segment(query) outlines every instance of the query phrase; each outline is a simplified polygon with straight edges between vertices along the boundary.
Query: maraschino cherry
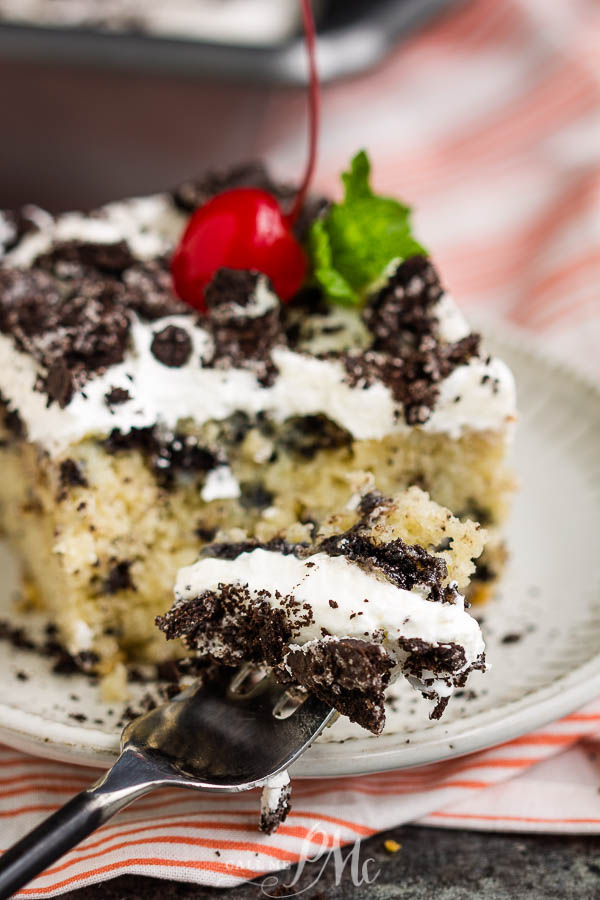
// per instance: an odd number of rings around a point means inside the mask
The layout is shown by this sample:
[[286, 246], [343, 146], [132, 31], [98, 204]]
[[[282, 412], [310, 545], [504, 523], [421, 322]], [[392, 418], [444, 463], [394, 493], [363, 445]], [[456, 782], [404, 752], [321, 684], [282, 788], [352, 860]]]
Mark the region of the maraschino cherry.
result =
[[222, 192], [211, 199], [192, 215], [172, 259], [171, 270], [176, 293], [183, 300], [200, 311], [205, 311], [204, 290], [220, 267], [261, 271], [269, 277], [277, 294], [282, 301], [287, 301], [298, 291], [305, 279], [307, 267], [306, 256], [292, 229], [303, 203], [315, 167], [319, 113], [319, 87], [315, 55], [315, 31], [310, 0], [301, 0], [309, 62], [310, 80], [310, 148], [305, 173], [290, 213], [284, 214], [274, 196], [266, 191], [253, 188], [238, 188]]
[[237, 188], [218, 194], [195, 212], [191, 218], [172, 260], [171, 269], [177, 294], [188, 303], [202, 310], [204, 290], [220, 267], [261, 271], [269, 277], [280, 300], [288, 300], [299, 288], [305, 277], [307, 264], [305, 255], [274, 197], [266, 191], [253, 188]]

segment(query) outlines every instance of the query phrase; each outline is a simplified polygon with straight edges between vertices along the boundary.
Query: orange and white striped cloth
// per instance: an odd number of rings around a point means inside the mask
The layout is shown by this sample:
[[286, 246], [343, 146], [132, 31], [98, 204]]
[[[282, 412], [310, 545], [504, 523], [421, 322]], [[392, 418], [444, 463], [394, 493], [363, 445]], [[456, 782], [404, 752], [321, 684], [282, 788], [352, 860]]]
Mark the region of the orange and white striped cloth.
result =
[[[65, 856], [16, 896], [37, 898], [48, 897], [128, 872], [223, 887], [269, 874], [371, 836], [381, 830], [409, 822], [440, 826], [500, 830], [600, 833], [600, 700], [552, 725], [488, 751], [411, 770], [368, 776], [294, 781], [293, 810], [274, 836], [267, 837], [257, 832], [258, 793], [204, 797], [191, 792], [163, 789], [136, 803]], [[96, 771], [45, 761], [4, 748], [0, 750], [0, 844], [7, 846], [97, 777]]]
[[[340, 171], [358, 147], [366, 147], [372, 157], [376, 188], [405, 198], [415, 206], [417, 231], [434, 254], [446, 282], [463, 306], [522, 325], [557, 353], [596, 375], [600, 375], [600, 108], [600, 5], [593, 0], [466, 0], [402, 46], [375, 71], [325, 89], [318, 185], [331, 192], [338, 189]], [[293, 812], [275, 836], [267, 838], [256, 832], [257, 796], [214, 797], [164, 792], [141, 800], [91, 837], [21, 892], [22, 896], [45, 897], [125, 873], [138, 873], [226, 887], [286, 866], [401, 823], [416, 822], [440, 826], [507, 830], [600, 833], [600, 700], [579, 713], [495, 749], [419, 769], [363, 777], [295, 782]], [[4, 848], [96, 777], [94, 772], [40, 760], [6, 749], [0, 751], [0, 850]], [[265, 110], [260, 145], [248, 148], [248, 155], [264, 154], [281, 174], [293, 176], [301, 169], [305, 140], [304, 95], [274, 93]]]

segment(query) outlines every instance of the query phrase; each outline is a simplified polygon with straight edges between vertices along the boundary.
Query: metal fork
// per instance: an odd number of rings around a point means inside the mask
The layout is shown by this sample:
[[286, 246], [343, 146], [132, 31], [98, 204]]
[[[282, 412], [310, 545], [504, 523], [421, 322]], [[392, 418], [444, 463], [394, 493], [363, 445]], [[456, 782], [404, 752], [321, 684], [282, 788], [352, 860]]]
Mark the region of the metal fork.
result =
[[214, 681], [190, 687], [170, 701], [135, 719], [124, 728], [121, 738], [121, 754], [110, 770], [96, 783], [74, 797], [0, 857], [0, 900], [6, 899], [131, 802], [156, 788], [179, 787], [211, 792], [239, 792], [262, 786], [268, 778], [282, 772], [301, 756], [336, 714], [331, 708], [313, 696], [300, 696], [278, 684], [271, 674], [244, 666], [230, 682]]

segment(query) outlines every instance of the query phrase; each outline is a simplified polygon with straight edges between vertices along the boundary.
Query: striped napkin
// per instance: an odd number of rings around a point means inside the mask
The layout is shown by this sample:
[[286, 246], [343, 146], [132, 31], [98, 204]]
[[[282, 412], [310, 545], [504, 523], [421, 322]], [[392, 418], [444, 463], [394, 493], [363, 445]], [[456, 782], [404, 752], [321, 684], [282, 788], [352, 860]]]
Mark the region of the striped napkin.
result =
[[[552, 725], [488, 751], [412, 770], [338, 779], [295, 780], [293, 787], [293, 810], [274, 836], [266, 837], [257, 831], [258, 792], [206, 797], [194, 793], [174, 790], [158, 791], [134, 804], [65, 856], [16, 896], [45, 898], [127, 872], [226, 887], [329, 853], [336, 847], [355, 844], [379, 831], [408, 822], [438, 826], [504, 830], [600, 833], [600, 700]], [[0, 748], [0, 840], [5, 847], [97, 778], [97, 771], [50, 762]]]
[[[326, 88], [318, 187], [337, 192], [339, 172], [357, 148], [366, 146], [374, 163], [374, 183], [379, 190], [400, 195], [416, 207], [416, 229], [433, 252], [447, 285], [468, 312], [479, 307], [491, 318], [507, 319], [536, 335], [545, 346], [599, 377], [600, 363], [600, 6], [593, 0], [467, 0], [402, 46], [377, 71]], [[274, 837], [266, 838], [256, 831], [257, 795], [210, 797], [164, 791], [142, 800], [89, 838], [20, 894], [42, 898], [128, 872], [227, 887], [403, 823], [504, 830], [600, 833], [600, 700], [568, 718], [492, 750], [413, 770], [363, 777], [295, 782], [293, 812]], [[0, 850], [8, 845], [96, 777], [94, 772], [28, 757], [8, 749], [0, 749]], [[276, 172], [293, 177], [301, 170], [305, 137], [305, 96], [274, 92], [265, 109], [260, 141], [247, 154], [269, 157]]]

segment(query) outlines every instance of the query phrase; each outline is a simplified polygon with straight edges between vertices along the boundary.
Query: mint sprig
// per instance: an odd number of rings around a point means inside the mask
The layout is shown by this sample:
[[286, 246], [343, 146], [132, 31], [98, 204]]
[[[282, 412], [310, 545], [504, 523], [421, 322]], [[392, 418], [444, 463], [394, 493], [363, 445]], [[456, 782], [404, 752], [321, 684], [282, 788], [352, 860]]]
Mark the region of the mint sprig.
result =
[[346, 190], [343, 203], [332, 205], [325, 216], [314, 221], [309, 232], [309, 248], [314, 278], [330, 301], [341, 305], [354, 306], [361, 304], [368, 287], [382, 275], [386, 267], [394, 259], [405, 259], [418, 254], [426, 254], [426, 250], [415, 240], [411, 233], [410, 208], [391, 198], [376, 195], [372, 191], [369, 180], [371, 166], [365, 151], [361, 151], [352, 159], [350, 170], [341, 175]]

